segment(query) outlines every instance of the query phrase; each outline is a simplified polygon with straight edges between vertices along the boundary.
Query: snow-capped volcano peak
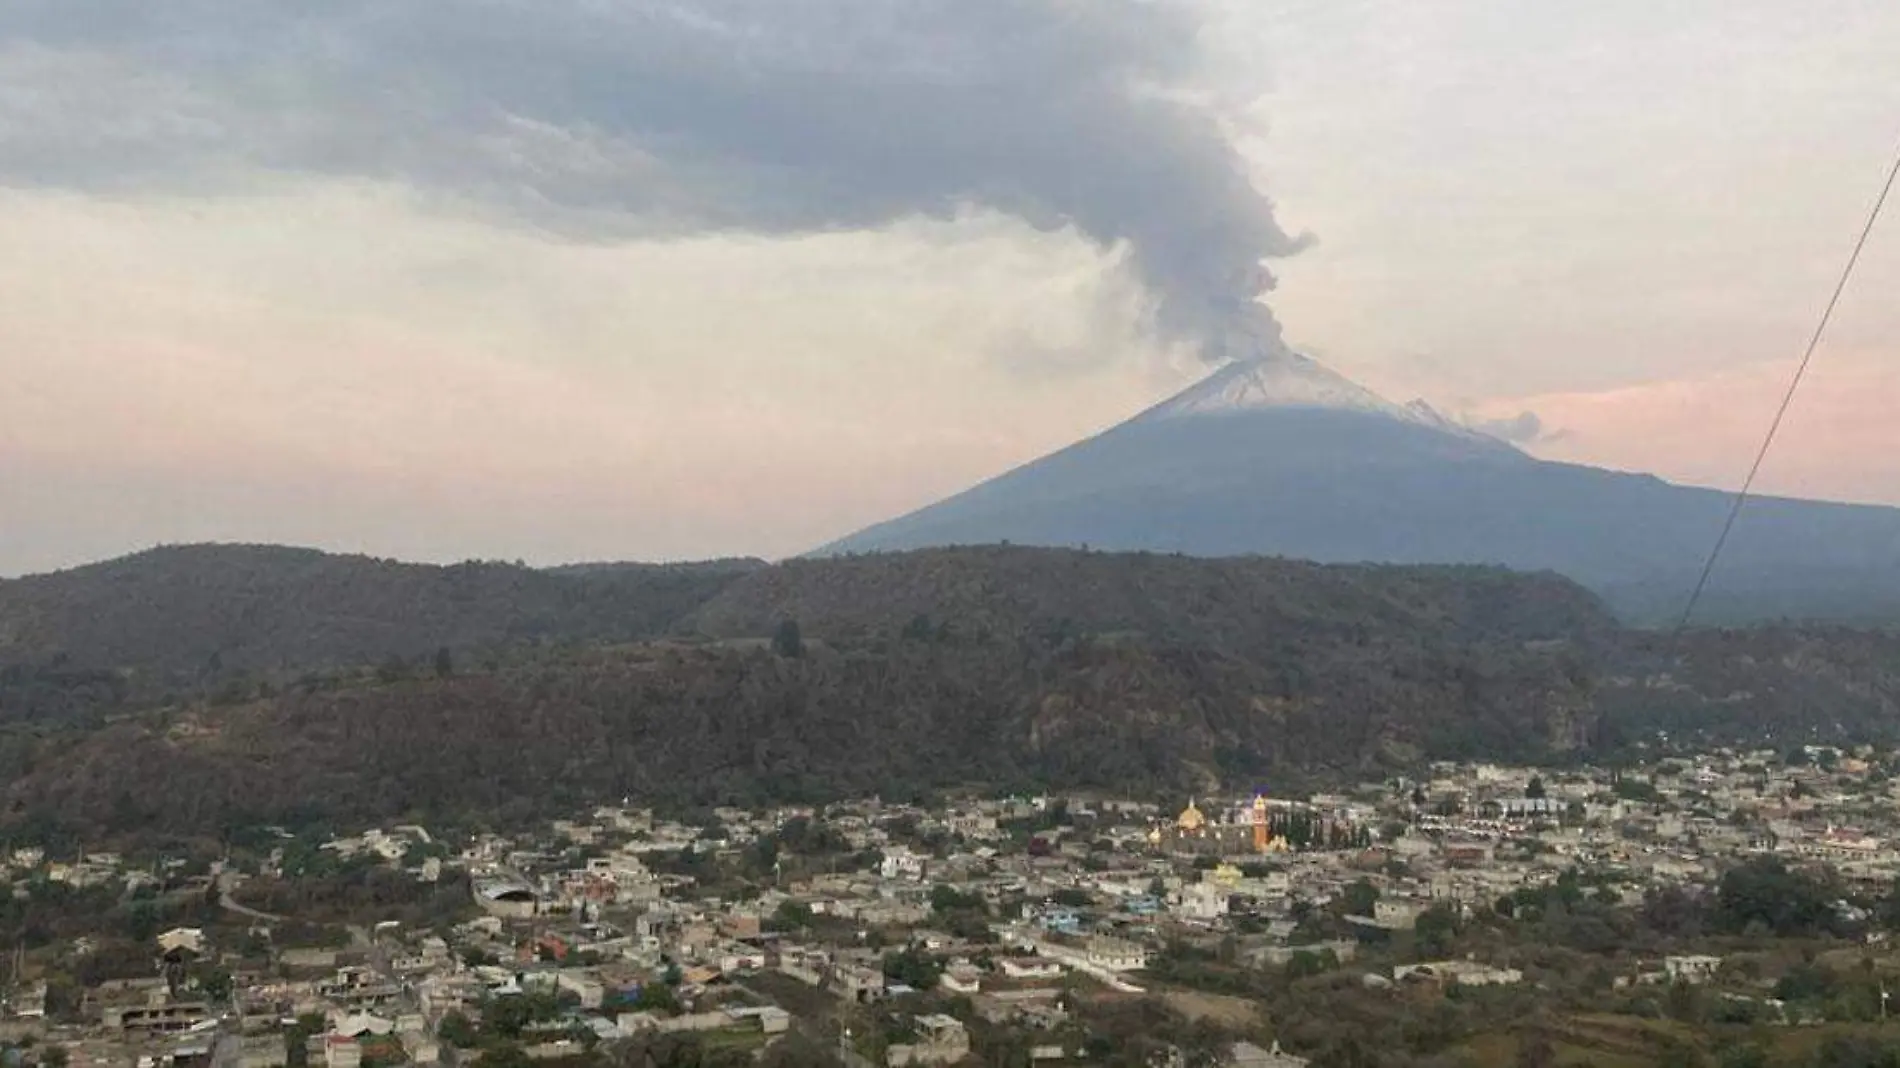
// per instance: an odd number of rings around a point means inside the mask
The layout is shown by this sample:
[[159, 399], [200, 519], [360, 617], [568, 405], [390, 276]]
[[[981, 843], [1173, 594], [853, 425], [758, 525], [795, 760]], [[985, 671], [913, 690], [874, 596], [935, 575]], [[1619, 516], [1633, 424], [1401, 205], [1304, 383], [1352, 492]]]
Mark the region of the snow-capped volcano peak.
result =
[[1422, 411], [1394, 404], [1304, 355], [1290, 353], [1232, 361], [1196, 384], [1140, 414], [1138, 420], [1146, 420], [1252, 412], [1271, 409], [1323, 409], [1381, 415], [1394, 419], [1443, 427], [1444, 420], [1427, 407]]
[[1223, 366], [1202, 381], [1145, 412], [1140, 418], [1151, 419], [1223, 414], [1280, 408], [1318, 408], [1353, 411], [1407, 418], [1406, 411], [1305, 356], [1289, 353], [1234, 361]]
[[1421, 399], [1403, 405], [1395, 404], [1302, 354], [1289, 353], [1232, 361], [1198, 383], [1138, 415], [1133, 422], [1294, 409], [1317, 409], [1371, 415], [1490, 443], [1497, 440], [1440, 413]]

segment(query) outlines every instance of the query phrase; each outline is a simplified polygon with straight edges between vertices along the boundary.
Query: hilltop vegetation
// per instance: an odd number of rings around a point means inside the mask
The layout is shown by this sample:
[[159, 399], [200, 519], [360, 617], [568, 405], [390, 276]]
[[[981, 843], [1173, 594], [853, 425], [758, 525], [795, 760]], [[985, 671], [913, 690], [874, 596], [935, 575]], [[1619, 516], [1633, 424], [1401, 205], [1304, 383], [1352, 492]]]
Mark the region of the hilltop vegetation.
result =
[[758, 566], [742, 562], [676, 567], [604, 566], [550, 573], [500, 565], [430, 568], [283, 550], [173, 549], [0, 587], [6, 667], [0, 669], [0, 820], [15, 828], [71, 832], [208, 832], [239, 822], [369, 821], [410, 813], [505, 822], [624, 794], [693, 803], [916, 792], [974, 784], [1182, 791], [1378, 774], [1437, 757], [1545, 758], [1648, 741], [1657, 727], [1705, 738], [1891, 736], [1900, 717], [1900, 640], [1883, 633], [1789, 628], [1665, 637], [1618, 630], [1595, 598], [1561, 578], [1488, 569], [1325, 566], [1266, 559], [1214, 560], [1013, 548], [955, 549]]
[[1486, 645], [1433, 651], [1408, 640], [1375, 638], [1365, 645], [1315, 643], [1263, 663], [1179, 646], [1085, 639], [807, 643], [801, 656], [783, 656], [751, 642], [747, 648], [664, 645], [541, 656], [466, 675], [366, 682], [128, 720], [36, 755], [7, 796], [20, 816], [111, 828], [217, 827], [240, 817], [292, 822], [307, 816], [356, 821], [409, 811], [519, 817], [623, 795], [692, 802], [810, 799], [878, 792], [897, 796], [964, 783], [1092, 785], [1137, 791], [1211, 787], [1215, 782], [1357, 766], [1384, 753], [1400, 757], [1481, 744], [1499, 752], [1534, 753], [1574, 744], [1590, 724], [1574, 712], [1587, 702], [1559, 656]]
[[1194, 558], [1177, 555], [985, 546], [789, 561], [736, 580], [692, 615], [691, 629], [718, 637], [767, 633], [776, 621], [793, 617], [811, 629], [834, 635], [890, 633], [908, 627], [1002, 634], [1066, 628], [1078, 633], [1132, 632], [1163, 639], [1226, 648], [1258, 647], [1275, 641], [1319, 637], [1339, 640], [1380, 631], [1410, 631], [1444, 640], [1528, 640], [1595, 635], [1613, 629], [1614, 621], [1593, 596], [1560, 576], [1458, 566], [1325, 565], [1269, 557]]
[[660, 635], [731, 580], [763, 564], [746, 560], [680, 565], [618, 564], [541, 570], [490, 561], [433, 566], [272, 546], [199, 545], [162, 548], [74, 570], [0, 582], [0, 666], [57, 662], [70, 667], [123, 669], [177, 683], [195, 681], [227, 671], [253, 672], [340, 666], [431, 654], [443, 647], [459, 650], [535, 640], [613, 641]]

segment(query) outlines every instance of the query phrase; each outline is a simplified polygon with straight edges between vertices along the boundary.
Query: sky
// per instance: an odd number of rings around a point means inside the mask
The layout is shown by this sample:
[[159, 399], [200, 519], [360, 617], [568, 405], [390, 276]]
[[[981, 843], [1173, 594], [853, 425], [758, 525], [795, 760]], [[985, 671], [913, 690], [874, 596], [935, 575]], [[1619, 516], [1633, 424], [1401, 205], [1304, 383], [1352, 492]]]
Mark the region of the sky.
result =
[[[1399, 401], [1418, 396], [1548, 457], [1733, 488], [1741, 478], [1900, 139], [1900, 7], [1887, 0], [1610, 0], [1564, 5], [1481, 0], [466, 0], [450, 3], [154, 0], [0, 0], [0, 576], [49, 570], [171, 542], [277, 542], [412, 559], [601, 560], [790, 555], [953, 492], [1113, 424], [1193, 381], [1242, 345], [1295, 347]], [[1899, 504], [1900, 211], [1877, 230], [1760, 480], [1766, 492]]]

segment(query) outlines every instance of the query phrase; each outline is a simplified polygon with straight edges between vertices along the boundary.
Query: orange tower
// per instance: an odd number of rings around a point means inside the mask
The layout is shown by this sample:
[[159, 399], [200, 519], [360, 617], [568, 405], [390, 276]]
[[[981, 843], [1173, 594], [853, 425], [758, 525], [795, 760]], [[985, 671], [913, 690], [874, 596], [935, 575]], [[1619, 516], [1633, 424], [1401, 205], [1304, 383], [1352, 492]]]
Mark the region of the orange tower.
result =
[[1267, 799], [1263, 793], [1257, 793], [1253, 801], [1252, 810], [1253, 845], [1256, 853], [1265, 853], [1269, 845], [1268, 812]]

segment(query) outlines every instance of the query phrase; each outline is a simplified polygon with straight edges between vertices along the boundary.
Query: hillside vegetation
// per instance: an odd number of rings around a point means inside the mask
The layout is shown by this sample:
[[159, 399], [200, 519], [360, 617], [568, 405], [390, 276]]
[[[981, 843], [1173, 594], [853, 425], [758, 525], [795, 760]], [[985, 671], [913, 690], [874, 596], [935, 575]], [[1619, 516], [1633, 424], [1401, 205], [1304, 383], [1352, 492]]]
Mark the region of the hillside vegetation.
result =
[[[1430, 757], [1563, 758], [1672, 734], [1744, 739], [1893, 735], [1900, 703], [1900, 639], [1877, 632], [1788, 628], [1665, 636], [1619, 631], [1592, 596], [1561, 578], [1484, 569], [1323, 566], [1285, 561], [985, 547], [752, 566], [602, 567], [551, 573], [488, 565], [428, 569], [282, 550], [179, 549], [0, 587], [0, 616], [11, 625], [0, 693], [0, 822], [20, 833], [207, 832], [244, 823], [362, 822], [408, 814], [502, 822], [623, 795], [686, 803], [912, 793], [965, 785], [1081, 787], [1136, 793], [1311, 782], [1412, 768]], [[136, 679], [169, 672], [175, 688], [156, 696]]]
[[624, 640], [661, 634], [728, 582], [762, 563], [740, 560], [688, 565], [595, 565], [543, 571], [498, 562], [432, 566], [271, 546], [200, 545], [163, 548], [64, 572], [0, 582], [0, 665], [58, 662], [75, 667], [131, 669], [149, 675], [193, 679], [225, 670], [260, 671], [345, 665], [529, 640]]
[[691, 628], [707, 635], [732, 636], [768, 633], [778, 620], [793, 618], [815, 631], [835, 635], [890, 633], [904, 627], [950, 627], [967, 634], [1069, 629], [1077, 633], [1138, 632], [1148, 637], [1231, 648], [1257, 647], [1279, 640], [1352, 637], [1363, 632], [1412, 630], [1440, 640], [1535, 639], [1584, 636], [1608, 631], [1615, 624], [1595, 597], [1555, 574], [1526, 574], [1481, 567], [1328, 565], [1266, 557], [1194, 558], [1177, 555], [984, 546], [792, 561], [750, 573], [726, 587], [691, 616]]

